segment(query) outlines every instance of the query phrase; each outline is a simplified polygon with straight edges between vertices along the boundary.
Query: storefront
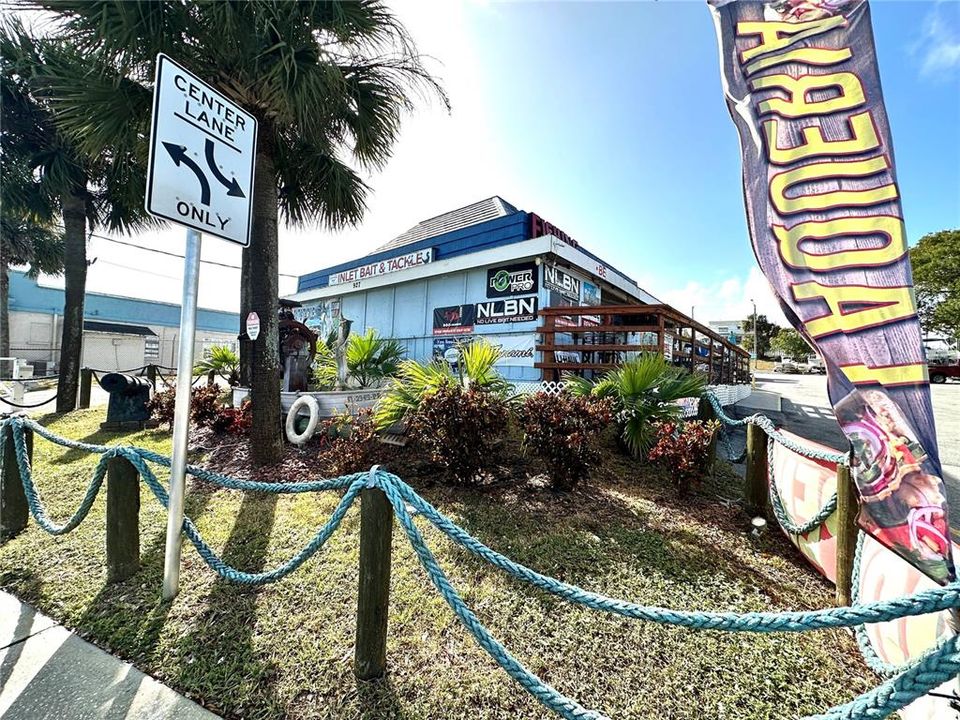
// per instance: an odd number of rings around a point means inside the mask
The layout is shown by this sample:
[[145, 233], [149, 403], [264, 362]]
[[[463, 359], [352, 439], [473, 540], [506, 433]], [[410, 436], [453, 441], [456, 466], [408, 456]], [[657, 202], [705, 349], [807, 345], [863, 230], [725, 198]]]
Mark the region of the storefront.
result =
[[510, 380], [540, 380], [541, 370], [535, 367], [539, 309], [547, 307], [604, 304], [656, 303], [657, 299], [637, 286], [635, 281], [580, 246], [575, 240], [534, 213], [523, 212], [497, 196], [425, 221], [364, 257], [299, 277], [298, 291], [292, 298], [304, 304], [294, 314], [325, 337], [343, 317], [353, 321], [354, 333], [373, 327], [382, 335], [403, 341], [409, 357], [420, 360], [440, 356], [457, 342], [481, 336], [502, 347], [501, 371]]

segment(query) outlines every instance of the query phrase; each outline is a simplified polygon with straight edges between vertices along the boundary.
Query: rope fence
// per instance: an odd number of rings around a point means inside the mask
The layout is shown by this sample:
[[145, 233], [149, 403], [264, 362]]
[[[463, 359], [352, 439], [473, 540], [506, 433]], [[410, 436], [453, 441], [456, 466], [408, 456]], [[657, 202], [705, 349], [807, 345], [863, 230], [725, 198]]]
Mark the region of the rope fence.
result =
[[[207, 565], [221, 578], [237, 584], [255, 586], [275, 582], [297, 570], [326, 544], [359, 496], [366, 502], [368, 492], [381, 492], [388, 502], [386, 518], [378, 517], [377, 532], [391, 533], [391, 519], [395, 516], [427, 576], [466, 630], [505, 672], [545, 706], [567, 720], [606, 720], [606, 716], [564, 695], [526, 668], [481, 622], [450, 582], [413, 519], [418, 514], [455, 544], [521, 582], [581, 606], [635, 620], [688, 628], [761, 633], [811, 631], [832, 628], [853, 628], [870, 665], [890, 677], [875, 688], [849, 702], [806, 720], [873, 720], [887, 716], [956, 676], [960, 669], [960, 647], [956, 636], [947, 638], [918, 659], [901, 668], [884, 664], [873, 656], [864, 625], [960, 608], [960, 582], [892, 599], [817, 610], [743, 613], [687, 611], [646, 605], [602, 595], [540, 573], [493, 550], [443, 514], [397, 476], [376, 466], [369, 471], [330, 479], [274, 483], [237, 479], [196, 466], [188, 466], [187, 474], [229, 490], [280, 494], [343, 491], [342, 497], [331, 514], [304, 547], [279, 566], [265, 572], [249, 573], [229, 565], [205, 542], [193, 521], [185, 516], [182, 530]], [[0, 419], [0, 451], [6, 479], [16, 472], [23, 490], [24, 507], [44, 531], [58, 536], [71, 532], [86, 518], [113, 464], [122, 460], [165, 509], [169, 496], [150, 465], [168, 468], [171, 462], [167, 457], [142, 448], [90, 444], [61, 437], [28, 417], [16, 415]], [[77, 510], [63, 524], [53, 521], [43, 503], [33, 478], [31, 455], [33, 433], [63, 447], [101, 455]], [[795, 523], [782, 506], [772, 475], [768, 475], [773, 509], [788, 532], [803, 532], [824, 522], [836, 507], [836, 497], [807, 523]], [[766, 417], [754, 416], [735, 423], [756, 425], [779, 443], [778, 433]], [[805, 454], [813, 452], [839, 462], [846, 456], [805, 447]], [[361, 559], [365, 554], [363, 514], [361, 518]], [[358, 640], [356, 657], [359, 662], [362, 649]], [[386, 590], [390, 587], [388, 560]], [[362, 619], [358, 616], [358, 638]]]

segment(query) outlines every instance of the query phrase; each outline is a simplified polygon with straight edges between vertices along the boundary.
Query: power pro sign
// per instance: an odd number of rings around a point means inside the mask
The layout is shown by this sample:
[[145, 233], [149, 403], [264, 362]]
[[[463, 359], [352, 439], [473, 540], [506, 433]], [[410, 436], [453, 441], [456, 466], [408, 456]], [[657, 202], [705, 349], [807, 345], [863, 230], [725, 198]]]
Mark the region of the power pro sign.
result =
[[153, 215], [247, 247], [250, 239], [257, 123], [252, 115], [164, 54], [158, 56], [151, 135], [146, 210]]

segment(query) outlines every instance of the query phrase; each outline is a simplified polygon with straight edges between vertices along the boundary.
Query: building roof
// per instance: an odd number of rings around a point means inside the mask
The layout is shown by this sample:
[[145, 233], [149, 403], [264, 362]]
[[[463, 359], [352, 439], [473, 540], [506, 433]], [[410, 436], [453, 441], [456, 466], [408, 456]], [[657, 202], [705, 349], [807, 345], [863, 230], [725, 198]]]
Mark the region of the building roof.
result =
[[423, 221], [386, 243], [373, 250], [370, 255], [397, 248], [446, 233], [461, 229], [490, 220], [518, 213], [518, 209], [498, 196], [494, 196]]
[[156, 336], [156, 333], [148, 327], [140, 325], [129, 325], [97, 321], [90, 321], [84, 320], [83, 327], [84, 331], [102, 332], [116, 334], [124, 334], [142, 336]]
[[[96, 322], [108, 321], [145, 326], [179, 327], [180, 315], [180, 306], [176, 304], [100, 293], [86, 292], [83, 316]], [[28, 278], [24, 272], [13, 270], [10, 274], [10, 311], [50, 314], [62, 314], [65, 300], [63, 288], [41, 286], [36, 279]], [[197, 329], [201, 331], [232, 333], [238, 332], [240, 325], [239, 313], [198, 308], [197, 317]]]

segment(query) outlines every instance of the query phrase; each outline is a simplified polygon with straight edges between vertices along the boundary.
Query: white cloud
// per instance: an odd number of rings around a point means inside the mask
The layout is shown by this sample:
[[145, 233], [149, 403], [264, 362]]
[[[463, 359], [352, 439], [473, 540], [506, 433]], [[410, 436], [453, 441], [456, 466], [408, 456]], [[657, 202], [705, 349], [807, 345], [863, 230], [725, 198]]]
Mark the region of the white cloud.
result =
[[657, 297], [688, 315], [692, 312], [695, 319], [705, 324], [711, 321], [730, 320], [742, 320], [752, 313], [752, 300], [756, 302], [758, 314], [767, 316], [768, 320], [784, 326], [789, 326], [768, 283], [758, 267], [753, 266], [744, 277], [738, 275], [714, 283], [704, 284], [697, 281], [689, 281], [684, 286], [658, 290]]
[[960, 6], [953, 1], [948, 3], [938, 0], [923, 19], [922, 36], [914, 48], [922, 53], [921, 75], [937, 75], [955, 68], [960, 68]]

